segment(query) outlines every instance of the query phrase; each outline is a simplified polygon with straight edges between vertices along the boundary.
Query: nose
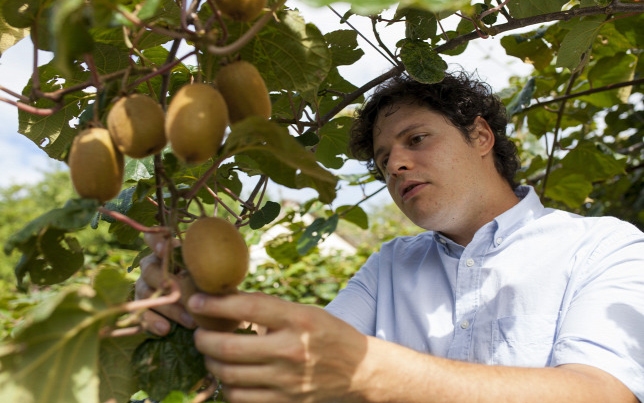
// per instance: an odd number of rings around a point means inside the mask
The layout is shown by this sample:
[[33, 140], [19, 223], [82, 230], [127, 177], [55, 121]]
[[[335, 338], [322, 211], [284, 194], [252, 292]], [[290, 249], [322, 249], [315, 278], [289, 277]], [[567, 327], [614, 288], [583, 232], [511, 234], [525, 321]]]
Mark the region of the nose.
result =
[[399, 175], [401, 172], [409, 170], [412, 168], [411, 162], [407, 154], [404, 149], [397, 147], [391, 148], [388, 158], [387, 163], [385, 167], [386, 175], [395, 177]]

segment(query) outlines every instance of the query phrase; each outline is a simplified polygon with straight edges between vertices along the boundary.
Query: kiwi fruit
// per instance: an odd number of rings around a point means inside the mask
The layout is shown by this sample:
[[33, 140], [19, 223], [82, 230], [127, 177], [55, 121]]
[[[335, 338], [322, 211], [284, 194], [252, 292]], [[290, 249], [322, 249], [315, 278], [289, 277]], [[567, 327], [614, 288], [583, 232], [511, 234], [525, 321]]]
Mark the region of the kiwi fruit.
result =
[[167, 143], [164, 126], [165, 114], [160, 104], [150, 97], [142, 94], [132, 94], [121, 98], [115, 102], [107, 116], [107, 127], [115, 144], [122, 153], [133, 158], [143, 158], [157, 153], [163, 149]]
[[[199, 327], [209, 330], [225, 332], [231, 332], [239, 328], [241, 322], [233, 320], [208, 316], [197, 314], [190, 312], [191, 315]], [[185, 273], [185, 275], [179, 277], [179, 285], [181, 293], [181, 301], [184, 306], [187, 306], [188, 299], [195, 293], [201, 291], [196, 285], [192, 277], [189, 273]]]
[[102, 203], [115, 197], [119, 194], [122, 184], [124, 172], [124, 157], [114, 144], [108, 130], [103, 128], [91, 128], [81, 131], [74, 139], [68, 157], [68, 162], [72, 183], [78, 195], [84, 198], [96, 199]]
[[265, 83], [256, 67], [252, 64], [243, 60], [239, 60], [223, 66], [216, 74], [215, 81], [217, 87], [225, 99], [228, 109], [230, 123], [232, 124], [242, 120], [250, 116], [260, 116], [266, 119], [270, 118], [272, 110], [271, 100]]
[[226, 16], [234, 20], [244, 22], [250, 22], [257, 18], [262, 11], [267, 5], [267, 0], [215, 0], [215, 3], [221, 12]]
[[212, 86], [204, 83], [187, 84], [180, 88], [172, 98], [166, 112], [165, 128], [166, 134], [175, 155], [185, 163], [202, 163], [216, 154], [221, 146], [228, 122], [228, 111], [226, 103], [221, 93]]
[[196, 220], [187, 228], [182, 245], [183, 261], [197, 288], [206, 293], [213, 294], [224, 294], [235, 292], [238, 286], [244, 279], [247, 273], [249, 264], [249, 252], [243, 237], [236, 227], [227, 220], [216, 217], [204, 217]]

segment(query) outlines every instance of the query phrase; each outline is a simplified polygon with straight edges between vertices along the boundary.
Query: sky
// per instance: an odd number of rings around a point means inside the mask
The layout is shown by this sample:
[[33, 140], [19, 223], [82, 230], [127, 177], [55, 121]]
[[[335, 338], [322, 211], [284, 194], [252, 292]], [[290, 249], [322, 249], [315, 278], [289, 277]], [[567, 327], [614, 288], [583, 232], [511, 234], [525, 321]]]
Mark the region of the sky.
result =
[[[12, 184], [35, 183], [42, 178], [43, 173], [57, 168], [65, 169], [64, 164], [52, 160], [30, 140], [18, 133], [17, 111], [15, 107], [0, 101], [0, 187], [6, 187]], [[495, 91], [504, 88], [510, 76], [530, 74], [532, 68], [516, 59], [508, 57], [500, 46], [498, 38], [479, 39], [470, 43], [465, 56], [444, 57], [451, 69], [462, 67], [467, 71], [476, 71], [481, 78], [489, 83]], [[1, 55], [0, 60], [0, 85], [20, 93], [28, 81], [32, 66], [31, 44], [29, 39], [25, 39]], [[354, 66], [341, 66], [340, 71], [343, 76], [355, 85], [359, 86], [371, 79], [389, 70], [391, 66], [369, 43], [359, 37], [359, 43], [366, 55]], [[346, 24], [340, 24], [340, 18], [329, 7], [315, 8], [309, 7], [297, 0], [289, 0], [288, 5], [299, 8], [306, 20], [315, 23], [324, 33], [340, 29], [352, 29]], [[316, 195], [314, 190], [294, 191], [280, 187], [271, 187], [270, 193], [279, 198], [285, 198], [303, 201]], [[335, 205], [352, 204], [362, 199], [362, 192], [357, 189], [345, 186], [340, 191]], [[387, 28], [382, 35], [383, 42], [393, 50], [395, 41], [403, 37], [401, 24], [395, 24], [401, 27]], [[372, 41], [371, 24], [366, 18], [354, 16], [347, 21]], [[346, 164], [341, 173], [349, 174], [366, 172], [365, 166], [357, 163]], [[381, 192], [366, 205], [376, 205], [390, 200], [386, 192]], [[342, 16], [349, 7], [345, 4], [340, 3], [333, 8]], [[368, 193], [375, 191], [381, 184], [374, 184], [366, 189]], [[51, 56], [47, 53], [42, 53], [39, 57], [45, 63]], [[0, 97], [7, 97], [5, 93], [0, 93]]]

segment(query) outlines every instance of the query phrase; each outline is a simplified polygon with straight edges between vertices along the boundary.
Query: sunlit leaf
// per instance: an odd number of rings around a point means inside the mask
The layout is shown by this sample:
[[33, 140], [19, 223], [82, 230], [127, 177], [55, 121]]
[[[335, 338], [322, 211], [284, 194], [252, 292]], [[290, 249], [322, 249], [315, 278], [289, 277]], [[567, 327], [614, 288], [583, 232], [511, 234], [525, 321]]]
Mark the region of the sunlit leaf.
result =
[[0, 401], [28, 403], [99, 403], [99, 380], [98, 369], [99, 345], [99, 330], [104, 323], [119, 313], [104, 310], [109, 306], [109, 301], [104, 300], [88, 285], [74, 285], [61, 290], [35, 307], [27, 316], [21, 326], [16, 329], [14, 338], [0, 350]]
[[344, 220], [352, 223], [363, 229], [367, 229], [369, 226], [369, 221], [367, 213], [359, 206], [343, 205], [345, 206], [340, 206], [336, 209], [336, 213]]
[[[335, 187], [337, 180], [335, 176], [318, 165], [313, 154], [305, 149], [285, 128], [271, 122], [258, 117], [252, 117], [232, 126], [230, 134], [223, 147], [222, 154], [227, 155], [243, 154], [255, 161], [264, 173], [277, 183], [293, 188], [300, 188], [304, 186], [310, 186], [317, 190], [322, 201], [329, 202], [335, 198]], [[306, 184], [297, 179], [298, 175], [302, 175], [307, 180]]]
[[570, 1], [567, 0], [510, 0], [506, 5], [514, 18], [523, 18], [555, 12], [561, 11], [564, 5]]
[[569, 208], [577, 208], [586, 200], [593, 188], [591, 182], [585, 178], [583, 174], [574, 173], [564, 170], [554, 170], [551, 174], [548, 180], [545, 195], [551, 199], [565, 203]]

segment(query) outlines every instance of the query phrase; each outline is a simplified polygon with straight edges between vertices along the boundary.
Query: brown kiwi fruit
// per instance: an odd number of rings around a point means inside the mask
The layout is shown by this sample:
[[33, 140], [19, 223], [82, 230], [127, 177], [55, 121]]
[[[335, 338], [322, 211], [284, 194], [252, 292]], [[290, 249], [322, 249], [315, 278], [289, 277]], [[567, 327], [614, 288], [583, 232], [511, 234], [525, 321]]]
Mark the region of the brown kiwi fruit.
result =
[[121, 190], [124, 172], [124, 157], [114, 144], [108, 130], [103, 128], [91, 128], [82, 131], [75, 137], [69, 152], [68, 161], [72, 183], [77, 193], [84, 198], [96, 199], [102, 203], [116, 197]]
[[[207, 330], [226, 332], [230, 332], [236, 330], [239, 326], [241, 322], [234, 320], [201, 315], [190, 312], [191, 315], [198, 326]], [[192, 277], [187, 271], [181, 276], [179, 278], [179, 285], [181, 293], [181, 301], [184, 306], [186, 306], [189, 299], [195, 292], [201, 292], [201, 290], [196, 286]]]
[[236, 21], [249, 22], [257, 18], [262, 11], [267, 5], [267, 0], [215, 0], [215, 3], [219, 9], [223, 14]]
[[217, 72], [215, 80], [217, 87], [225, 99], [228, 109], [230, 123], [232, 124], [242, 120], [250, 116], [260, 116], [266, 119], [270, 118], [272, 111], [272, 106], [269, 94], [265, 83], [259, 72], [255, 66], [247, 61], [239, 60], [224, 66]]
[[201, 83], [184, 85], [172, 98], [166, 112], [165, 128], [166, 134], [175, 155], [181, 160], [188, 163], [201, 163], [215, 155], [220, 148], [228, 122], [228, 112], [226, 103], [221, 93], [209, 84]]
[[211, 294], [224, 294], [235, 292], [238, 286], [244, 279], [247, 273], [249, 264], [249, 252], [243, 237], [236, 227], [227, 220], [216, 217], [206, 217], [195, 220], [187, 229], [182, 245], [183, 260], [197, 287], [204, 292]]
[[116, 101], [107, 116], [107, 127], [118, 149], [124, 154], [133, 158], [143, 158], [157, 153], [163, 149], [167, 143], [164, 126], [165, 114], [160, 104], [150, 97], [142, 94], [131, 94]]

